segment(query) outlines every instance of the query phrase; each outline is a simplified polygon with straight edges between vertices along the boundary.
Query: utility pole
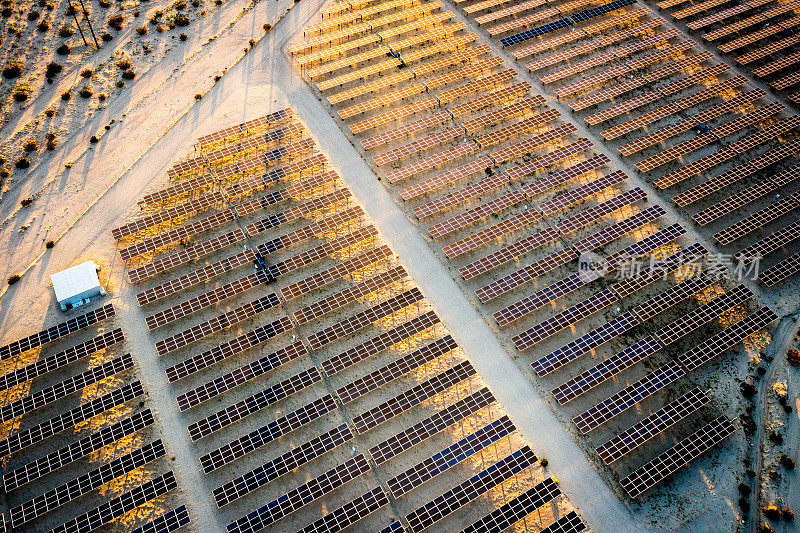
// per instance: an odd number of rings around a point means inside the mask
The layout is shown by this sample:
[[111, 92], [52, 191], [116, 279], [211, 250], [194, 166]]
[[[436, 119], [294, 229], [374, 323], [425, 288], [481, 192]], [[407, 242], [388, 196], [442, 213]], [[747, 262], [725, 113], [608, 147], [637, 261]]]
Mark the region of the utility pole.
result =
[[100, 45], [94, 32], [91, 22], [88, 17], [88, 12], [84, 5], [83, 0], [79, 0], [79, 2], [83, 11], [84, 17], [88, 25], [93, 38], [95, 43], [96, 49], [99, 49]]
[[71, 2], [71, 0], [69, 0], [69, 6], [81, 36], [83, 40], [85, 46], [88, 46], [88, 43], [83, 32], [77, 17], [77, 11], [74, 7]]

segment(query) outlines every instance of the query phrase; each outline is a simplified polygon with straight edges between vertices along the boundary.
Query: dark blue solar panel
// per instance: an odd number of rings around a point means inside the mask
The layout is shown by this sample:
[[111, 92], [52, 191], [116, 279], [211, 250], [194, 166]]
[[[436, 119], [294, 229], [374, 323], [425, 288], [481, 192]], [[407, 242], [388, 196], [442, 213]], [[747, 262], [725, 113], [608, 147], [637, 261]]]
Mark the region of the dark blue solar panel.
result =
[[568, 18], [562, 18], [535, 28], [501, 39], [501, 43], [503, 47], [515, 45], [540, 36], [547, 34], [572, 25], [572, 21]]

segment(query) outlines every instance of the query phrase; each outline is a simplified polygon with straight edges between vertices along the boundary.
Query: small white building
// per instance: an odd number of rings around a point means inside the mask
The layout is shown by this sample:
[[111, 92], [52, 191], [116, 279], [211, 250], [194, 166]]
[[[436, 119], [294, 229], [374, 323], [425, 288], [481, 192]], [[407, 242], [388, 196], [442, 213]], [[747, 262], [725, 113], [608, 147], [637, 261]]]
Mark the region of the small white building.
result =
[[98, 277], [99, 266], [93, 261], [88, 261], [51, 275], [51, 280], [56, 296], [62, 310], [67, 310], [87, 304], [93, 296], [106, 294], [100, 283]]

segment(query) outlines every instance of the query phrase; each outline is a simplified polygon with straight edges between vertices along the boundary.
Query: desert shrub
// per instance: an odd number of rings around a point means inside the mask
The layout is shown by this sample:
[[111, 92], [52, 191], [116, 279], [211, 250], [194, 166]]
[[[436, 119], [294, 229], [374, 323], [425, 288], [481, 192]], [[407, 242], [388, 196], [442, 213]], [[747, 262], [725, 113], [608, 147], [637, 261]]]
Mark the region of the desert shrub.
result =
[[45, 77], [51, 78], [60, 73], [63, 69], [62, 65], [55, 62], [49, 62], [46, 68]]
[[115, 84], [116, 87], [119, 88], [123, 88], [125, 84], [124, 85], [124, 81], [120, 80], [118, 80]]
[[173, 4], [175, 9], [181, 11], [186, 9], [187, 7], [187, 3], [183, 0], [178, 0]]
[[738, 486], [738, 489], [740, 493], [746, 496], [750, 494], [752, 490], [750, 486], [744, 483], [740, 483]]
[[181, 33], [179, 37], [181, 41], [186, 41], [188, 37], [186, 34], [182, 33]]
[[125, 59], [121, 60], [120, 60], [115, 63], [116, 67], [123, 71], [127, 70], [131, 68], [131, 64], [129, 60]]
[[34, 138], [28, 138], [23, 145], [23, 149], [27, 152], [34, 152], [39, 149], [38, 141]]
[[53, 240], [49, 240], [45, 243], [45, 247], [48, 249], [52, 249], [54, 246], [55, 242]]
[[65, 12], [66, 17], [67, 16], [72, 16], [77, 14], [77, 9], [71, 4], [69, 4]]
[[548, 459], [543, 457], [539, 460], [539, 464], [543, 467], [547, 467], [549, 463], [549, 461]]
[[3, 68], [2, 75], [7, 79], [12, 79], [20, 76], [23, 70], [23, 64], [17, 61], [12, 61]]
[[140, 26], [136, 31], [138, 35], [146, 35], [148, 32], [146, 26]]
[[122, 78], [126, 80], [130, 80], [134, 79], [136, 73], [132, 70], [127, 70], [122, 73]]
[[776, 431], [772, 431], [769, 435], [768, 437], [770, 441], [776, 444], [781, 445], [783, 442], [783, 438], [781, 434]]
[[776, 520], [780, 518], [780, 512], [777, 506], [773, 504], [769, 504], [762, 509], [763, 514], [769, 519]]
[[781, 465], [782, 465], [787, 469], [791, 470], [795, 468], [795, 464], [794, 460], [790, 457], [786, 455], [782, 455], [779, 460]]
[[67, 38], [70, 37], [74, 34], [74, 30], [71, 28], [67, 26], [62, 26], [58, 31], [58, 35], [63, 38]]
[[61, 100], [66, 101], [68, 101], [71, 97], [71, 91], [69, 90], [65, 91], [61, 94]]
[[256, 42], [254, 39], [250, 39], [249, 41], [249, 45], [251, 48], [255, 46]]
[[11, 175], [11, 171], [6, 167], [2, 167], [1, 169], [0, 167], [0, 177], [5, 178], [10, 176]]
[[189, 19], [184, 15], [182, 14], [177, 14], [174, 19], [174, 22], [177, 26], [182, 27], [188, 26], [190, 23]]
[[98, 99], [101, 101], [105, 101], [107, 97], [104, 93], [100, 93], [98, 96]]
[[788, 508], [785, 508], [781, 510], [781, 514], [784, 520], [788, 521], [792, 521], [794, 518], [794, 514], [792, 510]]
[[4, 18], [8, 18], [12, 16], [13, 15], [13, 11], [11, 8], [5, 7], [0, 12]]
[[100, 7], [105, 8], [109, 8], [111, 7], [111, 3], [106, 0], [99, 0], [99, 3]]
[[86, 85], [79, 91], [79, 95], [84, 98], [90, 98], [93, 94], [93, 90], [90, 85]]
[[796, 349], [789, 349], [787, 353], [787, 360], [790, 365], [795, 366], [800, 366], [800, 352]]
[[755, 386], [749, 383], [743, 382], [740, 387], [742, 394], [745, 398], [751, 398], [755, 395], [756, 391]]
[[196, 8], [200, 6], [200, 1], [198, 0], [192, 0], [191, 5]]
[[269, 32], [272, 28], [272, 25], [268, 23], [265, 23], [263, 26], [263, 28], [265, 32]]
[[63, 44], [59, 46], [56, 50], [56, 52], [60, 55], [65, 56], [69, 54], [70, 50], [70, 48], [68, 44], [64, 43]]
[[159, 33], [163, 33], [164, 29], [163, 26], [159, 25], [156, 26], [156, 31]]
[[101, 39], [105, 42], [111, 41], [113, 38], [113, 36], [107, 32], [103, 32], [101, 36]]
[[202, 98], [202, 94], [195, 94], [194, 96], [195, 100], [201, 100]]
[[42, 33], [47, 32], [51, 27], [51, 25], [46, 21], [42, 21], [37, 24], [37, 30]]
[[27, 15], [27, 20], [32, 21], [38, 20], [40, 17], [40, 13], [35, 10], [31, 10]]
[[57, 145], [55, 138], [51, 139], [48, 139], [46, 145], [47, 150], [52, 151], [56, 149]]
[[30, 167], [30, 161], [23, 157], [16, 161], [15, 166], [18, 169], [26, 169]]
[[91, 69], [85, 69], [81, 71], [80, 76], [86, 79], [92, 78], [91, 77], [93, 73]]
[[109, 27], [118, 31], [122, 31], [124, 21], [124, 17], [121, 15], [115, 15], [108, 19], [107, 23]]
[[49, 108], [45, 110], [44, 113], [46, 117], [51, 118], [55, 115], [55, 110], [51, 108]]
[[95, 144], [100, 140], [94, 135], [93, 134], [90, 138], [90, 143]]
[[0, 155], [0, 165], [2, 165], [6, 163], [7, 162], [7, 158], [6, 160], [5, 156]]
[[221, 78], [223, 76], [219, 75], [215, 75], [214, 80], [216, 82], [218, 82]]
[[24, 102], [29, 98], [31, 91], [29, 87], [24, 85], [20, 85], [15, 88], [12, 94], [14, 101], [19, 102]]
[[7, 280], [8, 285], [13, 285], [19, 281], [21, 279], [19, 275], [17, 274], [13, 274], [15, 275], [10, 276]]

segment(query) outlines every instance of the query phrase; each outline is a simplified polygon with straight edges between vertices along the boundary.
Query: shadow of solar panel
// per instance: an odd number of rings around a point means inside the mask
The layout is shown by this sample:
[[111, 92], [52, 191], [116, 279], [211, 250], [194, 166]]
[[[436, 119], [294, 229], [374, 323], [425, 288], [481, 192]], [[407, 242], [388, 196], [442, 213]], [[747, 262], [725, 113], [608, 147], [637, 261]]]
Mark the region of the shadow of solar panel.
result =
[[300, 533], [331, 533], [340, 531], [345, 528], [349, 527], [390, 502], [380, 486], [370, 491], [347, 503], [343, 506], [327, 513], [323, 517], [302, 529]]
[[336, 403], [330, 395], [326, 396], [285, 415], [266, 425], [228, 443], [199, 458], [205, 474], [209, 473], [261, 447], [274, 440], [311, 422], [336, 409]]
[[133, 367], [133, 360], [130, 354], [126, 354], [52, 386], [3, 406], [0, 410], [0, 422], [4, 423], [18, 416], [27, 414], [46, 405], [64, 398], [101, 380]]
[[315, 366], [265, 389], [190, 425], [188, 431], [192, 441], [196, 441], [211, 434], [298, 392], [321, 380], [321, 377]]
[[322, 367], [326, 374], [330, 376], [374, 355], [393, 345], [403, 341], [439, 323], [440, 319], [434, 311], [429, 311], [417, 317], [385, 332], [336, 356], [323, 362]]
[[726, 417], [719, 417], [657, 457], [621, 480], [622, 486], [631, 498], [636, 498], [675, 472], [713, 447], [732, 434], [735, 429], [732, 423]]
[[762, 239], [738, 252], [733, 256], [737, 260], [749, 264], [757, 258], [762, 258], [800, 237], [800, 221], [796, 221], [776, 231], [767, 237]]
[[693, 389], [634, 425], [597, 448], [597, 452], [605, 464], [609, 465], [641, 446], [648, 441], [685, 418], [710, 402], [710, 397], [698, 389]]
[[222, 202], [223, 196], [221, 192], [214, 192], [184, 203], [171, 208], [161, 210], [155, 214], [132, 222], [112, 230], [112, 237], [117, 240], [137, 233], [165, 222], [168, 222], [176, 218], [194, 214], [208, 209], [212, 206]]
[[0, 442], [0, 458], [9, 455], [36, 444], [69, 428], [143, 394], [142, 382], [136, 381], [128, 385], [93, 400], [53, 418], [10, 436]]
[[[524, 492], [465, 528], [461, 533], [490, 533], [504, 530], [521, 520], [543, 505], [557, 498], [562, 493], [553, 478], [548, 478]], [[577, 519], [577, 523], [582, 523], [574, 511], [561, 519], [574, 514], [575, 518], [570, 518], [571, 522]], [[581, 529], [574, 530], [579, 532]]]
[[309, 335], [307, 339], [312, 349], [318, 349], [341, 338], [352, 334], [366, 327], [375, 322], [407, 307], [419, 303], [424, 298], [420, 290], [416, 287], [391, 298], [364, 311], [356, 314], [316, 333]]
[[508, 416], [503, 417], [485, 426], [419, 463], [391, 479], [387, 483], [394, 497], [397, 498], [423, 484], [443, 472], [451, 468], [516, 430], [515, 426]]
[[752, 296], [752, 292], [745, 286], [741, 285], [716, 298], [710, 302], [679, 318], [675, 321], [659, 329], [655, 335], [662, 345], [666, 346], [672, 343], [717, 317], [725, 311], [743, 303]]
[[518, 320], [523, 318], [544, 306], [577, 290], [602, 277], [596, 270], [581, 270], [578, 272], [570, 275], [541, 289], [529, 297], [524, 298], [492, 315], [499, 327], [506, 327]]
[[4, 477], [5, 490], [9, 492], [77, 460], [103, 447], [113, 443], [153, 424], [154, 420], [152, 413], [148, 408], [67, 446], [50, 453], [43, 457], [14, 470], [7, 472]]
[[345, 211], [331, 215], [299, 229], [291, 232], [258, 245], [257, 250], [262, 256], [266, 256], [281, 250], [304, 242], [319, 234], [324, 233], [350, 221], [355, 220], [364, 214], [360, 207], [354, 207]]
[[551, 200], [542, 203], [538, 206], [540, 210], [545, 216], [549, 216], [561, 210], [576, 204], [608, 188], [616, 185], [626, 180], [627, 176], [621, 170], [616, 172], [602, 176], [586, 184], [571, 190]]
[[461, 382], [476, 373], [474, 368], [469, 361], [465, 361], [433, 377], [405, 392], [392, 398], [376, 407], [365, 412], [353, 418], [353, 423], [358, 433], [362, 434], [409, 409]]
[[447, 336], [437, 340], [351, 383], [338, 389], [335, 395], [345, 404], [354, 400], [420, 367], [446, 353], [459, 347], [451, 336]]
[[543, 259], [524, 267], [477, 290], [476, 295], [484, 304], [494, 299], [510, 292], [517, 288], [534, 280], [538, 277], [558, 267], [566, 264], [577, 258], [577, 254], [571, 249], [554, 252]]
[[632, 231], [662, 216], [667, 212], [659, 205], [655, 205], [645, 210], [604, 229], [597, 232], [571, 245], [580, 253], [584, 253], [595, 250]]
[[495, 399], [489, 389], [485, 387], [478, 391], [393, 436], [371, 447], [369, 452], [376, 464], [381, 464], [408, 449], [432, 436], [481, 409], [493, 403]]
[[523, 351], [556, 333], [575, 324], [579, 321], [604, 308], [617, 300], [613, 292], [608, 289], [604, 289], [579, 303], [541, 322], [535, 326], [512, 338], [517, 349]]
[[224, 343], [218, 346], [166, 369], [168, 380], [172, 382], [182, 379], [214, 364], [241, 353], [293, 328], [291, 321], [288, 317], [283, 317]]
[[21, 367], [0, 377], [0, 391], [9, 389], [24, 382], [29, 381], [72, 363], [92, 354], [123, 341], [124, 335], [121, 329], [117, 328], [85, 342], [69, 348], [66, 350], [39, 360], [26, 366]]
[[702, 273], [680, 283], [653, 297], [636, 307], [631, 311], [642, 321], [648, 320], [670, 308], [687, 298], [701, 291], [710, 285], [715, 281], [714, 276]]
[[177, 482], [172, 471], [170, 471], [133, 489], [53, 529], [51, 533], [71, 533], [75, 531], [91, 531], [160, 496], [177, 488]]
[[231, 137], [247, 133], [252, 133], [269, 128], [292, 119], [297, 114], [292, 108], [285, 108], [262, 117], [203, 136], [198, 139], [198, 145], [202, 148], [209, 146], [210, 144], [219, 142]]
[[617, 374], [643, 360], [658, 351], [662, 347], [652, 337], [648, 337], [628, 347], [575, 377], [551, 391], [558, 402], [563, 405], [582, 395], [602, 383], [612, 378]]
[[26, 351], [33, 349], [87, 327], [96, 323], [115, 316], [115, 311], [112, 304], [107, 304], [102, 307], [49, 328], [35, 334], [16, 341], [4, 346], [0, 347], [0, 361], [14, 357]]
[[186, 507], [182, 505], [135, 529], [130, 533], [170, 533], [190, 523], [190, 518]]
[[370, 469], [368, 461], [360, 454], [319, 476], [231, 523], [227, 527], [228, 533], [254, 533], [272, 524], [291, 513], [366, 472]]
[[216, 182], [216, 178], [212, 174], [207, 174], [158, 191], [154, 193], [146, 195], [138, 203], [139, 207], [143, 209], [147, 206], [175, 198], [182, 195], [194, 193], [203, 190]]
[[759, 277], [760, 281], [769, 287], [773, 287], [784, 280], [800, 271], [800, 253], [796, 253], [764, 271]]
[[[329, 207], [349, 198], [351, 194], [349, 189], [339, 189], [330, 194], [312, 199], [286, 211], [274, 214], [246, 226], [247, 233], [252, 237]], [[265, 209], [271, 205], [288, 198], [287, 193], [279, 194], [284, 191], [278, 191], [269, 196], [263, 197], [256, 205], [244, 204], [237, 208], [237, 216], [243, 216], [249, 215], [257, 209]], [[339, 178], [333, 171], [326, 174], [334, 179]]]
[[217, 506], [221, 508], [266, 484], [307, 463], [342, 444], [352, 439], [352, 434], [344, 423], [336, 428], [322, 434], [243, 475], [238, 477], [214, 490], [214, 496]]
[[769, 309], [765, 307], [723, 330], [690, 349], [679, 357], [678, 360], [688, 372], [694, 370], [726, 351], [757, 331], [765, 327], [778, 318], [776, 314]]
[[501, 483], [535, 463], [537, 457], [527, 445], [521, 449], [502, 459], [488, 468], [408, 514], [406, 518], [412, 531], [420, 531], [432, 525]]
[[42, 494], [11, 509], [11, 519], [13, 527], [17, 527], [57, 508], [113, 480], [153, 461], [166, 453], [161, 439], [151, 443], [111, 461], [102, 466]]
[[495, 252], [469, 264], [459, 269], [459, 273], [465, 281], [467, 281], [501, 266], [529, 252], [554, 241], [559, 238], [559, 232], [553, 228], [549, 227], [540, 232], [507, 246]]
[[162, 356], [223, 330], [279, 305], [280, 301], [274, 292], [218, 316], [156, 343], [157, 354]]
[[629, 408], [684, 376], [685, 372], [676, 362], [672, 361], [647, 374], [646, 376], [599, 403], [577, 416], [573, 420], [580, 431], [585, 434], [607, 422]]
[[177, 401], [180, 410], [184, 411], [222, 394], [227, 391], [246, 383], [268, 372], [302, 356], [309, 353], [301, 342], [297, 341], [279, 350], [250, 363], [240, 367], [233, 371], [228, 373], [178, 396]]
[[338, 293], [299, 310], [294, 313], [294, 317], [298, 324], [303, 324], [354, 302], [361, 298], [388, 286], [408, 276], [403, 266], [398, 266], [368, 279]]
[[779, 200], [741, 220], [727, 227], [723, 230], [715, 234], [714, 237], [721, 245], [725, 246], [761, 228], [788, 213], [795, 212], [800, 208], [796, 196], [793, 195]]
[[623, 193], [575, 215], [565, 220], [558, 224], [558, 230], [565, 235], [592, 224], [605, 216], [615, 212], [636, 202], [647, 199], [647, 195], [641, 188], [637, 187], [629, 191]]
[[653, 234], [607, 257], [602, 263], [602, 268], [607, 271], [617, 268], [626, 261], [630, 262], [641, 257], [650, 252], [684, 235], [686, 231], [680, 224], [676, 223]]
[[543, 377], [560, 368], [591, 350], [600, 346], [636, 326], [639, 322], [632, 313], [626, 312], [613, 320], [598, 327], [534, 362], [532, 366], [537, 375]]

